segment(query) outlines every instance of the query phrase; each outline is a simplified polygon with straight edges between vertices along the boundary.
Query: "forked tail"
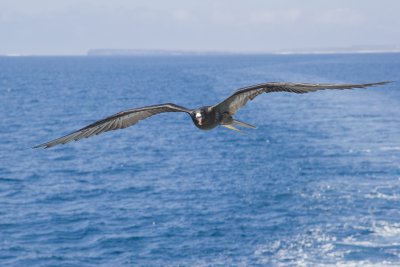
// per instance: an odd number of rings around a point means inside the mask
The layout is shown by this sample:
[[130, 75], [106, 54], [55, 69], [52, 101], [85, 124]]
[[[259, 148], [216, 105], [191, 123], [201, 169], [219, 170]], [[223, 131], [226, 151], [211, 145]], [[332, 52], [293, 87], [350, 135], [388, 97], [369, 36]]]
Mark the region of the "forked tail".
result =
[[237, 132], [241, 134], [242, 134], [241, 130], [238, 129], [231, 124], [227, 124], [223, 125], [220, 125], [226, 128]]
[[238, 132], [242, 134], [241, 130], [235, 127], [234, 125], [235, 125], [248, 128], [256, 129], [256, 127], [250, 124], [240, 121], [233, 119], [232, 120], [233, 124], [224, 124], [220, 125], [228, 129]]
[[234, 119], [233, 118], [233, 123], [239, 126], [249, 128], [256, 129], [256, 126], [254, 126], [250, 124]]

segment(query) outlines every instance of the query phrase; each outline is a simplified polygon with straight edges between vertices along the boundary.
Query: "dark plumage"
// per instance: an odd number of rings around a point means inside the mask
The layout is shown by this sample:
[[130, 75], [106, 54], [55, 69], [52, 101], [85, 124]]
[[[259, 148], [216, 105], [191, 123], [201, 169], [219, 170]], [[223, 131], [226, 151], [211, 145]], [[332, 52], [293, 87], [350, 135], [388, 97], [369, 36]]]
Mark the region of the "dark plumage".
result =
[[35, 146], [34, 148], [44, 147], [49, 148], [59, 144], [64, 144], [74, 140], [75, 141], [105, 132], [113, 130], [122, 129], [133, 125], [142, 120], [157, 114], [167, 112], [184, 112], [190, 115], [197, 128], [204, 130], [210, 130], [220, 125], [235, 131], [240, 131], [233, 125], [237, 125], [245, 127], [254, 128], [254, 126], [234, 119], [232, 116], [250, 100], [263, 93], [280, 92], [300, 93], [305, 93], [329, 89], [345, 89], [362, 88], [386, 84], [390, 82], [384, 82], [360, 84], [320, 84], [298, 83], [270, 82], [268, 83], [258, 84], [240, 89], [221, 102], [215, 105], [202, 107], [198, 109], [190, 109], [170, 103], [131, 109], [123, 111], [95, 122], [85, 127], [60, 138]]

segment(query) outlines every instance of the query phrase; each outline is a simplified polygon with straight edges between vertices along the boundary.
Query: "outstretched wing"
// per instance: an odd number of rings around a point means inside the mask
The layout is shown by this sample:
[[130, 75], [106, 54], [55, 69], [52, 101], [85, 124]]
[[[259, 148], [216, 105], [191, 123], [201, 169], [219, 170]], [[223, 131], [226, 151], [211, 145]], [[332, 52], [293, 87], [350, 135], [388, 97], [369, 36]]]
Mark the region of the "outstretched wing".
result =
[[391, 83], [387, 81], [383, 82], [374, 83], [358, 84], [321, 84], [299, 83], [272, 82], [255, 85], [239, 89], [233, 94], [229, 97], [223, 101], [213, 106], [222, 113], [227, 112], [232, 115], [234, 114], [241, 108], [250, 100], [252, 100], [257, 96], [263, 93], [280, 92], [286, 92], [297, 93], [299, 94], [312, 92], [320, 90], [333, 89], [338, 89], [342, 90], [344, 89], [363, 88], [371, 86], [383, 85], [389, 83]]
[[192, 111], [186, 108], [170, 103], [163, 104], [150, 106], [123, 111], [95, 122], [83, 128], [64, 136], [46, 143], [41, 144], [34, 147], [35, 148], [43, 147], [45, 148], [49, 148], [59, 144], [65, 144], [71, 141], [75, 140], [75, 141], [105, 132], [113, 130], [122, 129], [131, 126], [135, 124], [139, 121], [160, 113], [169, 112], [184, 112], [189, 113]]

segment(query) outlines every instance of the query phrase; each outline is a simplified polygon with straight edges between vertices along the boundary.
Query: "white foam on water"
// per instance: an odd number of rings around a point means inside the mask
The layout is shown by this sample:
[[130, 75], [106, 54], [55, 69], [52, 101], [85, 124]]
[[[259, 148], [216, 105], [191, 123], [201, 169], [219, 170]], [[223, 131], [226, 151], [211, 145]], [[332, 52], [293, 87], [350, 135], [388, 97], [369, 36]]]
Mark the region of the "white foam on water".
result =
[[373, 199], [382, 199], [386, 200], [395, 201], [400, 200], [400, 197], [398, 185], [394, 184], [389, 184], [391, 185], [380, 186], [376, 187], [372, 192], [365, 195], [366, 198]]
[[375, 193], [371, 193], [366, 195], [366, 198], [374, 199], [378, 199], [393, 200], [400, 200], [400, 195], [396, 194], [392, 195], [386, 194], [379, 192]]
[[338, 251], [335, 251], [335, 247], [336, 237], [328, 235], [318, 228], [316, 228], [301, 234], [294, 236], [296, 237], [277, 240], [269, 244], [262, 245], [257, 248], [254, 254], [259, 264], [277, 266], [315, 266], [326, 259], [330, 262], [336, 259], [342, 259], [342, 252]]
[[[390, 254], [396, 257], [400, 260], [400, 254], [399, 256], [400, 246], [400, 223], [392, 223], [385, 221], [373, 221], [371, 227], [361, 227], [357, 229], [363, 229], [371, 231], [371, 233], [366, 235], [358, 236], [351, 236], [347, 237], [342, 241], [337, 244], [357, 247], [359, 249], [361, 248], [376, 249], [384, 253]], [[388, 264], [393, 264], [387, 261]], [[399, 265], [398, 261], [396, 264]]]
[[366, 267], [389, 267], [398, 266], [398, 264], [387, 261], [383, 261], [378, 263], [376, 263], [369, 261], [338, 261], [337, 263], [331, 264], [313, 264], [313, 266], [335, 267], [357, 267], [361, 266]]
[[383, 237], [398, 237], [400, 241], [400, 223], [391, 223], [384, 221], [380, 221], [378, 222], [374, 222], [373, 225], [373, 230], [375, 235]]
[[[345, 257], [364, 248], [383, 250], [387, 253], [396, 256], [400, 248], [400, 223], [392, 223], [384, 221], [377, 221], [368, 226], [354, 226], [353, 229], [364, 230], [368, 230], [369, 234], [349, 236], [339, 241], [337, 237], [325, 232], [320, 228], [316, 228], [290, 238], [285, 238], [260, 246], [255, 250], [254, 255], [259, 264], [277, 266], [399, 266], [399, 260], [393, 262], [385, 259], [384, 261], [374, 260], [370, 260], [364, 257], [359, 260], [349, 259]], [[400, 261], [400, 254], [398, 257]]]

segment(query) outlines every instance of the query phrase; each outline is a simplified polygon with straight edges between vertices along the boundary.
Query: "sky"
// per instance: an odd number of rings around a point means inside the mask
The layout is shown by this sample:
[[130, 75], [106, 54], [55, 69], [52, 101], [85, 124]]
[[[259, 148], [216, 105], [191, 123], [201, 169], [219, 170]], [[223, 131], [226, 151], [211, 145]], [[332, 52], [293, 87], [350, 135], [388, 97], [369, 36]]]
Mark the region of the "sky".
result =
[[360, 46], [400, 46], [400, 1], [394, 0], [245, 0], [111, 0], [0, 0], [0, 54], [49, 55], [83, 55], [90, 49], [152, 49], [198, 51], [249, 52], [253, 53], [302, 49], [321, 49]]

